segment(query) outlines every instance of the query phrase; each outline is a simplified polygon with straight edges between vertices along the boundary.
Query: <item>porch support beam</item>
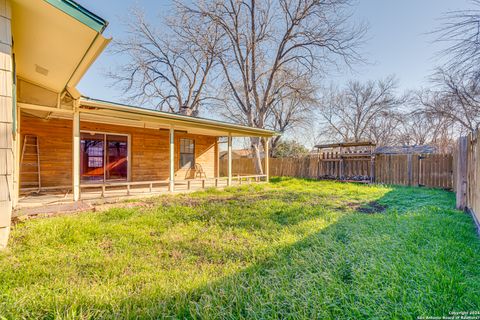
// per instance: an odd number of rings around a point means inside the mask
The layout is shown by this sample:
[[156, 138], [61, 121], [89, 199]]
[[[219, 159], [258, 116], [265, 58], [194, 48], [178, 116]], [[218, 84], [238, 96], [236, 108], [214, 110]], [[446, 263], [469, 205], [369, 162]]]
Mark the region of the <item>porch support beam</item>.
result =
[[73, 165], [72, 178], [73, 184], [72, 188], [73, 192], [73, 200], [77, 202], [80, 198], [80, 114], [77, 107], [75, 107], [75, 111], [73, 115], [73, 152], [72, 157], [73, 157], [72, 161]]
[[64, 114], [72, 114], [76, 111], [73, 110], [56, 108], [54, 107], [50, 107], [32, 104], [18, 102], [18, 107], [21, 109], [39, 111], [52, 112]]
[[269, 182], [269, 146], [270, 138], [265, 138], [265, 151], [264, 149], [265, 154], [264, 158], [265, 164], [265, 168], [266, 182]]
[[227, 185], [230, 186], [231, 186], [232, 182], [232, 137], [231, 133], [229, 133], [228, 138], [228, 174]]
[[169, 149], [170, 153], [169, 170], [169, 192], [173, 192], [175, 187], [174, 174], [174, 128], [175, 127], [171, 126], [169, 132]]

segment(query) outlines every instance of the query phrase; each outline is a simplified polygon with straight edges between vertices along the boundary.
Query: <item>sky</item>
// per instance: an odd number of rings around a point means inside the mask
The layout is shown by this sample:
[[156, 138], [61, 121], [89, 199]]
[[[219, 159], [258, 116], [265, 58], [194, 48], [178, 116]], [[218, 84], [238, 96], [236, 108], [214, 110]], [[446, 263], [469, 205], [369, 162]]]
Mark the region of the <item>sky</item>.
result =
[[[472, 6], [470, 0], [357, 0], [353, 20], [368, 22], [369, 28], [366, 41], [362, 49], [363, 55], [367, 60], [368, 64], [355, 66], [353, 71], [344, 70], [339, 73], [331, 74], [326, 78], [326, 82], [341, 85], [350, 79], [369, 80], [379, 79], [394, 74], [399, 82], [399, 91], [414, 89], [428, 85], [427, 80], [433, 69], [438, 63], [437, 53], [441, 47], [433, 41], [435, 37], [430, 33], [441, 25], [440, 19], [445, 12], [464, 9]], [[103, 34], [108, 37], [121, 38], [126, 30], [124, 22], [133, 6], [144, 9], [152, 24], [157, 23], [161, 25], [162, 18], [168, 13], [171, 7], [171, 0], [138, 0], [134, 1], [120, 0], [77, 0], [80, 4], [108, 21], [109, 25]], [[122, 93], [116, 88], [111, 86], [111, 82], [106, 75], [108, 71], [114, 69], [120, 58], [105, 51], [93, 65], [82, 80], [78, 87], [84, 95], [105, 100], [122, 101]]]

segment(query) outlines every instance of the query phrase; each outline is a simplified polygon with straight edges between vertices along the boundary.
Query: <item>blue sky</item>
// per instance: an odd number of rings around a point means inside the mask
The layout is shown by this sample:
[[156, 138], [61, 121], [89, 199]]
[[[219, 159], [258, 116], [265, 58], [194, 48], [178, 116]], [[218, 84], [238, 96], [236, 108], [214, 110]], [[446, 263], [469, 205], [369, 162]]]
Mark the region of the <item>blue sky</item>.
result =
[[[369, 60], [369, 64], [355, 67], [355, 72], [351, 73], [346, 71], [341, 74], [332, 75], [326, 80], [340, 85], [349, 79], [378, 79], [393, 74], [397, 76], [401, 90], [413, 89], [426, 85], [426, 79], [437, 63], [435, 56], [440, 47], [432, 42], [434, 36], [427, 34], [440, 25], [439, 19], [446, 11], [465, 9], [472, 6], [470, 0], [358, 0], [355, 10], [354, 19], [366, 21], [370, 27], [365, 45], [363, 49], [364, 57]], [[105, 32], [106, 37], [121, 38], [126, 29], [123, 22], [128, 16], [129, 9], [136, 6], [144, 9], [152, 23], [157, 19], [161, 24], [162, 16], [168, 14], [171, 2], [167, 0], [139, 0], [135, 1], [119, 0], [77, 0], [80, 4], [109, 21], [109, 26]], [[119, 58], [104, 52], [89, 70], [79, 85], [79, 90], [85, 95], [106, 100], [121, 101], [123, 96], [118, 89], [110, 87], [110, 80], [104, 75], [108, 70], [114, 67]]]

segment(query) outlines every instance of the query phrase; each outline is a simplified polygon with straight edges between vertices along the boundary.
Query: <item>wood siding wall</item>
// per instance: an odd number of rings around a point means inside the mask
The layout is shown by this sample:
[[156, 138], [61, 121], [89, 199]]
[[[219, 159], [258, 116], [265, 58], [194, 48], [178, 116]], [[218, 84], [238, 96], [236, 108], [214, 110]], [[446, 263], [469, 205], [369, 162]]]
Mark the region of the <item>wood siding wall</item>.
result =
[[[72, 121], [68, 120], [55, 119], [45, 120], [22, 114], [21, 121], [21, 139], [23, 144], [23, 137], [27, 134], [36, 135], [39, 140], [41, 178], [43, 187], [68, 186], [72, 184]], [[81, 130], [89, 131], [113, 133], [129, 134], [131, 143], [131, 181], [167, 180], [169, 176], [169, 130], [158, 130], [84, 122], [81, 122]], [[180, 132], [175, 134], [175, 178], [181, 180], [187, 177], [193, 177], [193, 173], [186, 169], [179, 168], [179, 138], [189, 138], [195, 140], [195, 157], [196, 163], [200, 164], [208, 178], [214, 178], [217, 163], [216, 156], [217, 141], [216, 137], [190, 134]]]

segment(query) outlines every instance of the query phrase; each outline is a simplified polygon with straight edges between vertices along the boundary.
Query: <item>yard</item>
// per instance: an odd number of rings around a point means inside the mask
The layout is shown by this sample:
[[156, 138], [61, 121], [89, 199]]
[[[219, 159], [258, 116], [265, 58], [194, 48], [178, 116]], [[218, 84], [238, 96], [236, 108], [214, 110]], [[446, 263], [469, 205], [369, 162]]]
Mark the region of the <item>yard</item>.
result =
[[448, 315], [451, 311], [480, 311], [480, 242], [470, 216], [454, 209], [454, 194], [444, 191], [420, 188], [371, 186], [285, 178], [275, 180], [269, 184], [234, 187], [222, 191], [209, 190], [188, 195], [162, 196], [141, 203], [129, 202], [111, 210], [29, 220], [15, 225], [8, 250], [0, 254], [0, 318], [159, 318], [163, 317], [217, 319], [240, 318], [285, 318], [300, 319], [323, 318], [411, 318], [418, 316]]

